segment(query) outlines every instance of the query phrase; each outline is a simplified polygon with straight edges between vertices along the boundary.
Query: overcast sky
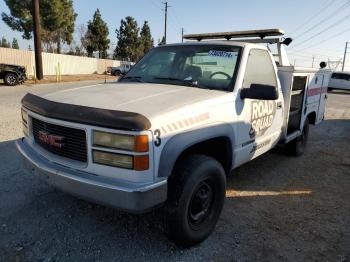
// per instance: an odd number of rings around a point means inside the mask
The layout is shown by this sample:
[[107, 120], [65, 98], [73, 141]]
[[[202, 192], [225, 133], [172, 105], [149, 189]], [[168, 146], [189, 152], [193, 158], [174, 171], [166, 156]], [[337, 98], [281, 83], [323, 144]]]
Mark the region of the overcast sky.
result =
[[[284, 29], [287, 36], [295, 37], [295, 40], [288, 49], [291, 61], [301, 66], [311, 66], [313, 55], [317, 64], [322, 60], [333, 59], [342, 59], [346, 41], [350, 41], [350, 0], [344, 0], [222, 0], [218, 1], [202, 0], [169, 0], [168, 42], [181, 42], [181, 28], [184, 27], [186, 33], [230, 31], [249, 29], [278, 28]], [[115, 33], [115, 29], [119, 27], [121, 19], [129, 15], [135, 17], [140, 27], [146, 19], [148, 21], [156, 44], [164, 32], [164, 14], [162, 10], [164, 6], [161, 0], [73, 0], [75, 11], [78, 15], [76, 22], [76, 28], [81, 24], [86, 24], [98, 7], [101, 11], [103, 19], [108, 23], [111, 42], [115, 45], [117, 41]], [[0, 36], [4, 36], [9, 40], [14, 37], [19, 38], [20, 48], [27, 49], [29, 44], [33, 46], [32, 41], [25, 41], [21, 39], [21, 34], [10, 30], [1, 20], [0, 25]], [[0, 0], [0, 10], [8, 13], [8, 9], [4, 1]], [[350, 70], [350, 47], [347, 62]]]

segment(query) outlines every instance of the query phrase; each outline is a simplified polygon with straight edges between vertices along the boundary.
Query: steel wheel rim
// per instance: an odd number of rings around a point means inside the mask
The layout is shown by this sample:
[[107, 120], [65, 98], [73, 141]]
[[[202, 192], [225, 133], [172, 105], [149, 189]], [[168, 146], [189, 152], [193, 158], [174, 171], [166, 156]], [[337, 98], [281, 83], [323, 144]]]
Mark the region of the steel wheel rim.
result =
[[208, 180], [201, 182], [196, 188], [193, 194], [189, 205], [188, 212], [188, 217], [190, 227], [195, 230], [199, 228], [209, 217], [211, 213], [213, 205], [215, 192], [212, 183]]

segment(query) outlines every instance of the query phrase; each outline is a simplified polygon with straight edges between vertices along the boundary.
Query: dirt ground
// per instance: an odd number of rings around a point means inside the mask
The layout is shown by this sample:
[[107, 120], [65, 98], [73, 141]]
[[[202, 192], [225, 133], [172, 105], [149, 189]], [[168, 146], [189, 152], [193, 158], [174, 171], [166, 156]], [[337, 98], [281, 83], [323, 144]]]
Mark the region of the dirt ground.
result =
[[[116, 76], [97, 74], [85, 74], [83, 75], [62, 75], [60, 79], [59, 80], [54, 76], [44, 76], [44, 80], [39, 80], [29, 79], [25, 81], [24, 85], [44, 84], [53, 83], [78, 82], [82, 81], [95, 80], [105, 80], [103, 79], [110, 80], [116, 80], [117, 78]], [[0, 80], [1, 82], [0, 83], [3, 84], [3, 80]]]
[[190, 249], [181, 249], [164, 237], [158, 226], [159, 218], [153, 213], [140, 216], [132, 215], [84, 201], [56, 190], [25, 171], [14, 145], [14, 140], [21, 136], [20, 108], [19, 101], [27, 91], [43, 94], [62, 89], [72, 88], [72, 84], [55, 84], [14, 88], [0, 86], [0, 261], [192, 261], [350, 261], [350, 92], [329, 92], [325, 120], [321, 125], [311, 128], [309, 144], [305, 156], [298, 158], [292, 158], [285, 155], [281, 149], [277, 149], [235, 170], [228, 179], [227, 198], [223, 212], [216, 228], [212, 235], [200, 245]]

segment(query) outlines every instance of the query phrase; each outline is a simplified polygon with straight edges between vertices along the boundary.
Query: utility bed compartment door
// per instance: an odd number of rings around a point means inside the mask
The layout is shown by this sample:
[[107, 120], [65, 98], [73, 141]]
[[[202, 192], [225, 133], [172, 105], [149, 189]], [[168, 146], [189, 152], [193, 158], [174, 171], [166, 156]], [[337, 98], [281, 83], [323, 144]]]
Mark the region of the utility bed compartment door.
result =
[[326, 97], [329, 81], [330, 74], [320, 73], [316, 73], [311, 79], [310, 77], [309, 84], [307, 94], [307, 107], [308, 111], [311, 111], [311, 109], [317, 113], [316, 123], [318, 123], [322, 121], [324, 117], [325, 109]]

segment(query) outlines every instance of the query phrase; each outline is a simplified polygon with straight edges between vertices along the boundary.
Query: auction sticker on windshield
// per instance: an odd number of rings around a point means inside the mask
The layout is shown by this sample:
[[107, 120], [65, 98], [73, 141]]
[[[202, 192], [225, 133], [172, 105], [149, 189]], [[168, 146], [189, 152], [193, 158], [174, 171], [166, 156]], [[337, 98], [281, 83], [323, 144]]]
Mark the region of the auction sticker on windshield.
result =
[[209, 56], [212, 56], [226, 58], [232, 58], [233, 56], [234, 55], [230, 52], [220, 51], [214, 50], [210, 50], [208, 53]]

